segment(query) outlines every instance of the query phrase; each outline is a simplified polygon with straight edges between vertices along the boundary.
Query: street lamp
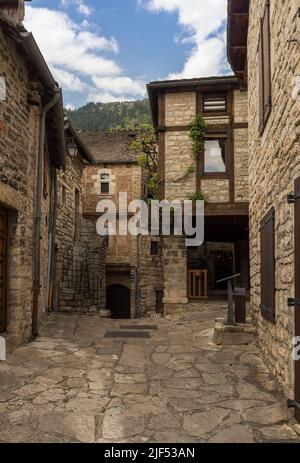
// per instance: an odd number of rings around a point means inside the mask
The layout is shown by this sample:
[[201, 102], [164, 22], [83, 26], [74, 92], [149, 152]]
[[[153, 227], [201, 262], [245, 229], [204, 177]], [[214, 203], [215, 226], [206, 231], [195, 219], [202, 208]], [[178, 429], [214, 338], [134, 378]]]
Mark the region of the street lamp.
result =
[[69, 138], [68, 141], [68, 151], [71, 158], [76, 158], [76, 157], [78, 153], [78, 148], [75, 142], [74, 138]]

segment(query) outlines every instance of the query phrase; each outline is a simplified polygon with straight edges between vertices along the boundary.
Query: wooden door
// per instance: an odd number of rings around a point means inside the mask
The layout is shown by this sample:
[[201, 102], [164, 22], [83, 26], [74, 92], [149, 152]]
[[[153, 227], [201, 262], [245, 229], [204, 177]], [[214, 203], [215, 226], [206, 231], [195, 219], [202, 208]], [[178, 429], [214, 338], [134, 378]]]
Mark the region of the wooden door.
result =
[[[295, 337], [300, 337], [300, 177], [295, 182], [295, 246], [295, 297], [296, 301], [294, 317], [294, 321]], [[295, 362], [295, 400], [300, 406], [300, 359]], [[300, 422], [300, 411], [296, 406], [295, 411], [296, 420]]]
[[7, 213], [4, 209], [0, 208], [0, 333], [4, 332], [6, 328], [6, 291], [7, 279], [6, 258], [7, 236]]

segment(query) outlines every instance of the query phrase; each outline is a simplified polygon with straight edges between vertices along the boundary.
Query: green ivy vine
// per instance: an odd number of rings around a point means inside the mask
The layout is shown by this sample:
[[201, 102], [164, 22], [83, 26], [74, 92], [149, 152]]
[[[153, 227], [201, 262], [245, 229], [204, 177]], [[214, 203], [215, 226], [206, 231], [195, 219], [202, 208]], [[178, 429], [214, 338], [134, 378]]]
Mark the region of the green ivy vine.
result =
[[196, 160], [198, 156], [199, 156], [202, 150], [204, 145], [205, 133], [206, 127], [205, 122], [201, 114], [197, 114], [195, 118], [190, 125], [189, 135], [193, 142], [193, 153]]

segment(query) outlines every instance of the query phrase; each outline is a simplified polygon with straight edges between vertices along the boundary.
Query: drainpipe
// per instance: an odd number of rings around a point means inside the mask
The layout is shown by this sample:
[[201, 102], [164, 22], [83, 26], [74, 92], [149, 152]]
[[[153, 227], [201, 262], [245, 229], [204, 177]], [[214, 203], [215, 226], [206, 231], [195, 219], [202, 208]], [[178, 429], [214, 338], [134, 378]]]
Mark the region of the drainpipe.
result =
[[38, 334], [38, 314], [39, 306], [40, 284], [40, 255], [41, 246], [40, 242], [41, 238], [41, 228], [42, 206], [43, 185], [44, 165], [45, 126], [45, 122], [48, 111], [54, 107], [59, 100], [60, 96], [60, 92], [59, 88], [53, 88], [54, 96], [45, 106], [41, 107], [40, 118], [39, 141], [38, 163], [37, 176], [37, 183], [36, 200], [34, 224], [34, 265], [33, 297], [32, 322], [32, 338], [35, 338]]

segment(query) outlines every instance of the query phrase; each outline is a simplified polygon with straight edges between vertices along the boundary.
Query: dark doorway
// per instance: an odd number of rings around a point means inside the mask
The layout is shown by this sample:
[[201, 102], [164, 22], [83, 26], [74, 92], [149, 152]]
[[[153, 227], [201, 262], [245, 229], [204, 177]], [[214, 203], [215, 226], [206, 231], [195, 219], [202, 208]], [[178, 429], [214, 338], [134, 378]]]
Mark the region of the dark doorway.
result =
[[4, 209], [0, 208], [0, 333], [4, 332], [6, 328], [6, 294], [7, 276], [6, 259], [7, 237], [7, 213]]
[[111, 318], [116, 319], [131, 319], [130, 308], [130, 290], [126, 286], [114, 284], [107, 287], [106, 295], [107, 305], [107, 310], [111, 310]]
[[[230, 276], [233, 274], [233, 256], [232, 252], [216, 251], [214, 254], [215, 279], [215, 282], [221, 280]], [[215, 288], [216, 290], [227, 289], [227, 284], [226, 282], [223, 284], [216, 284]]]

